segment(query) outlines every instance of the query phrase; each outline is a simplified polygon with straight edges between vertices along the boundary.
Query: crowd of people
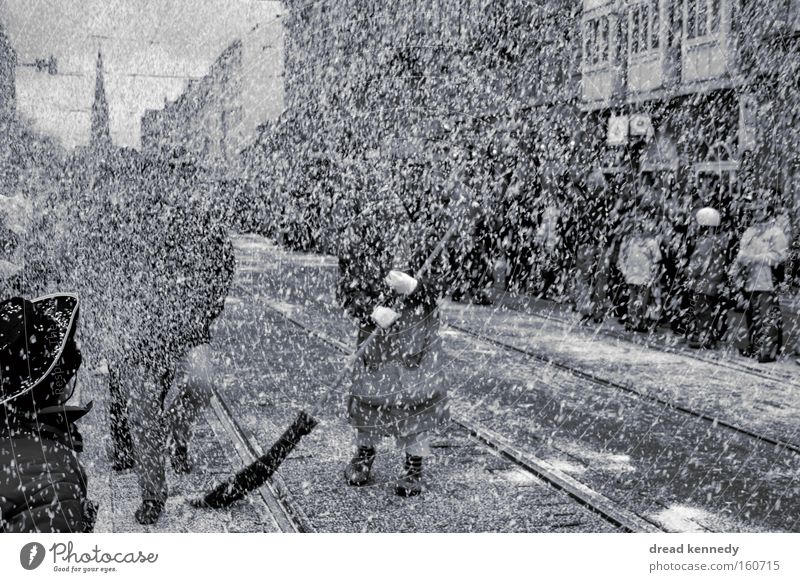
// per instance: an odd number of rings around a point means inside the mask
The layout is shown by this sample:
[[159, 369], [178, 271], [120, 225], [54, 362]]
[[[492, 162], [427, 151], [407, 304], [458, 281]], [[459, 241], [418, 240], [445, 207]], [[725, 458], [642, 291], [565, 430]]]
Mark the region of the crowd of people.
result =
[[[648, 182], [642, 182], [633, 196], [609, 200], [604, 178], [598, 174], [587, 179], [583, 194], [575, 183], [563, 186], [563, 191], [574, 196], [570, 201], [544, 193], [527, 226], [515, 229], [516, 241], [501, 229], [482, 264], [487, 271], [500, 260], [504, 265], [507, 291], [524, 292], [570, 304], [581, 315], [581, 323], [599, 323], [609, 317], [617, 317], [629, 332], [649, 332], [666, 324], [692, 348], [713, 349], [730, 337], [729, 314], [734, 310], [745, 311], [747, 341], [740, 353], [764, 363], [773, 362], [783, 350], [790, 352], [795, 346], [785, 345], [779, 291], [788, 289], [787, 275], [792, 267], [790, 254], [791, 234], [786, 216], [778, 212], [779, 192], [765, 187], [745, 194], [741, 224], [727, 217], [725, 209], [699, 205], [676, 209]], [[473, 285], [473, 296], [481, 297], [484, 291]], [[457, 301], [464, 295], [459, 289], [453, 296]]]
[[[377, 160], [359, 172], [368, 177], [370, 197], [389, 190], [403, 202], [397, 206], [402, 218], [438, 180], [443, 183], [456, 170], [477, 210], [468, 228], [450, 243], [448, 256], [451, 261], [447, 294], [454, 300], [486, 305], [492, 302], [491, 289], [501, 284], [511, 293], [527, 293], [572, 304], [585, 324], [616, 318], [632, 333], [647, 332], [666, 324], [692, 348], [715, 349], [724, 341], [739, 344], [738, 332], [729, 322], [731, 313], [744, 311], [748, 336], [741, 353], [767, 364], [782, 354], [800, 350], [797, 338], [784, 334], [779, 292], [792, 290], [799, 284], [797, 237], [778, 191], [744, 179], [739, 193], [730, 197], [672, 184], [667, 186], [647, 174], [607, 176], [598, 170], [585, 174], [551, 168], [507, 138], [487, 148], [464, 149], [421, 160]], [[309, 205], [300, 197], [304, 212], [292, 223], [288, 205], [268, 234], [295, 250], [335, 253], [339, 229], [329, 223], [336, 221], [337, 199], [363, 195], [346, 190], [346, 178], [333, 183], [320, 178], [313, 191], [326, 191], [322, 204]], [[327, 168], [327, 174], [347, 175], [347, 169]]]
[[[347, 413], [355, 430], [355, 455], [345, 470], [345, 481], [354, 487], [368, 484], [380, 439], [392, 435], [406, 458], [394, 491], [405, 498], [422, 492], [422, 470], [432, 432], [448, 418], [447, 386], [440, 381], [438, 300], [443, 297], [489, 306], [500, 277], [507, 291], [571, 303], [586, 325], [617, 317], [632, 334], [668, 325], [695, 349], [714, 349], [730, 338], [729, 313], [744, 310], [748, 338], [740, 353], [767, 364], [795, 346], [785, 345], [780, 296], [790, 270], [790, 224], [778, 210], [779, 192], [766, 187], [744, 189], [740, 215], [692, 196], [683, 204], [644, 178], [620, 195], [611, 195], [606, 177], [596, 171], [584, 179], [518, 163], [505, 149], [486, 157], [477, 149], [448, 158], [445, 163], [383, 163], [383, 180], [363, 168], [349, 168], [338, 179], [348, 193], [320, 184], [321, 204], [297, 202], [304, 209], [300, 219], [277, 213], [274, 228], [284, 235], [283, 244], [336, 253], [339, 260], [339, 304], [359, 323], [358, 344], [367, 347], [354, 367]], [[108, 364], [114, 469], [136, 468], [143, 501], [134, 515], [142, 525], [158, 521], [168, 496], [164, 468], [167, 454], [177, 472], [191, 471], [188, 450], [193, 420], [210, 399], [215, 374], [210, 347], [211, 326], [223, 309], [235, 266], [226, 213], [212, 207], [215, 198], [196, 171], [137, 159], [96, 172], [91, 183], [65, 181], [66, 194], [46, 219], [70, 215], [69, 229], [45, 228], [35, 246], [59, 252], [31, 263], [52, 276], [47, 286], [76, 288], [85, 307], [87, 354]], [[91, 528], [93, 505], [86, 500], [86, 478], [76, 456], [82, 444], [74, 423], [90, 409], [66, 407], [71, 391], [62, 387], [54, 404], [45, 398], [56, 381], [66, 385], [83, 361], [74, 341], [78, 296], [62, 295], [41, 301], [9, 300], [0, 305], [0, 335], [4, 340], [4, 363], [20, 356], [15, 345], [36, 332], [25, 323], [40, 318], [39, 331], [62, 338], [47, 364], [65, 368], [63, 375], [33, 374], [17, 361], [18, 374], [3, 377], [0, 422], [4, 442], [19, 445], [40, 438], [40, 420], [48, 420], [48, 454], [62, 454], [69, 480], [55, 484], [47, 499], [59, 499], [61, 522], [29, 500], [2, 493], [3, 531], [83, 531]], [[18, 451], [0, 445], [0, 457], [19, 463]], [[0, 483], [3, 492], [21, 492], [16, 482]], [[33, 472], [39, 449], [38, 444], [27, 460]], [[33, 473], [14, 478], [41, 479]]]

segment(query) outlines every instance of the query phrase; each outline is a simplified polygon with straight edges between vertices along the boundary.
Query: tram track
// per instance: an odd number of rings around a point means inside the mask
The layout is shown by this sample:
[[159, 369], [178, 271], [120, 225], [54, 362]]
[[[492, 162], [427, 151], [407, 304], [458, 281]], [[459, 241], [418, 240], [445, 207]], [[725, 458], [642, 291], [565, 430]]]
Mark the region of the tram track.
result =
[[[606, 521], [623, 532], [662, 532], [663, 530], [649, 521], [620, 506], [610, 499], [580, 482], [547, 462], [521, 450], [503, 436], [464, 417], [453, 415], [452, 422], [484, 447], [512, 463], [517, 467], [565, 494], [578, 504]], [[312, 329], [303, 322], [271, 302], [262, 298], [261, 305], [293, 325], [306, 334], [342, 354], [350, 354], [351, 350], [346, 344], [319, 331]]]
[[[285, 533], [316, 533], [316, 529], [299, 504], [279, 473], [274, 473], [259, 491], [261, 497], [280, 530]], [[216, 387], [212, 387], [211, 409], [222, 430], [239, 455], [244, 464], [248, 465], [263, 455], [264, 451], [256, 440], [237, 420], [226, 400]]]
[[[458, 324], [446, 322], [449, 327], [500, 348], [507, 349], [557, 368], [581, 379], [638, 397], [690, 416], [795, 454], [800, 456], [800, 444], [791, 440], [773, 437], [726, 420], [717, 415], [709, 414], [651, 394], [628, 385], [581, 370], [576, 367], [528, 349], [521, 348]], [[800, 383], [789, 375], [765, 373], [743, 364], [728, 362], [712, 357], [705, 357], [701, 354], [648, 342], [643, 343], [637, 342], [623, 333], [608, 329], [604, 329], [599, 332], [611, 338], [622, 340], [634, 345], [672, 355], [686, 357], [710, 365], [747, 375], [752, 378], [782, 383], [800, 388]], [[525, 315], [567, 326], [572, 324], [567, 319], [549, 314], [543, 314], [531, 309], [525, 309], [505, 301], [501, 304], [506, 308]], [[580, 326], [573, 326], [575, 330], [580, 330]], [[332, 264], [326, 268], [336, 268]], [[320, 262], [317, 266], [325, 268]]]
[[550, 313], [542, 313], [538, 310], [523, 307], [517, 304], [520, 300], [516, 301], [500, 297], [502, 306], [513, 311], [547, 321], [570, 327], [574, 330], [589, 335], [594, 335], [598, 333], [611, 338], [624, 341], [633, 345], [650, 349], [673, 355], [683, 356], [701, 362], [772, 382], [779, 382], [800, 388], [800, 382], [796, 379], [797, 375], [779, 373], [768, 373], [743, 363], [727, 361], [720, 357], [708, 356], [697, 350], [686, 350], [671, 346], [647, 341], [636, 341], [629, 333], [603, 327], [591, 327], [585, 328], [566, 318]]
[[718, 426], [800, 456], [800, 445], [781, 439], [768, 436], [706, 413], [697, 411], [677, 403], [626, 385], [577, 368], [531, 350], [522, 348], [486, 335], [464, 326], [448, 322], [446, 326], [461, 332], [499, 348], [508, 350], [538, 361], [570, 374], [574, 377], [623, 392], [710, 423], [714, 426]]

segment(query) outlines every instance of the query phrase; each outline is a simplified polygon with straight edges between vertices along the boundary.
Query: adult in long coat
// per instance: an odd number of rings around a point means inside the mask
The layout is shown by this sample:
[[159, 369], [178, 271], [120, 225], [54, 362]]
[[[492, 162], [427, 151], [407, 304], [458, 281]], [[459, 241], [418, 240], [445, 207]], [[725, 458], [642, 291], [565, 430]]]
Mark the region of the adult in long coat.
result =
[[381, 211], [375, 204], [370, 212], [361, 212], [346, 231], [339, 255], [338, 296], [343, 306], [359, 323], [357, 342], [359, 346], [375, 331], [378, 335], [355, 366], [348, 403], [349, 420], [356, 432], [355, 443], [357, 451], [345, 472], [347, 482], [355, 487], [369, 483], [377, 445], [384, 436], [391, 436], [405, 453], [405, 470], [396, 483], [395, 493], [402, 496], [418, 495], [422, 490], [422, 466], [424, 457], [430, 456], [429, 438], [432, 431], [448, 419], [448, 400], [438, 331], [440, 326], [437, 303], [446, 286], [447, 258], [440, 254], [427, 271], [416, 278], [412, 276], [424, 263], [447, 229], [446, 211], [433, 196], [414, 220], [392, 227], [395, 215], [391, 210]]
[[775, 275], [776, 269], [787, 260], [788, 242], [784, 233], [775, 220], [775, 209], [772, 202], [776, 194], [762, 190], [760, 198], [751, 203], [752, 224], [744, 233], [732, 268], [734, 279], [744, 279], [744, 290], [747, 301], [746, 317], [748, 332], [748, 346], [740, 352], [747, 357], [757, 357], [760, 363], [774, 362], [782, 345], [782, 319]]
[[[203, 202], [208, 194], [197, 195], [202, 185], [191, 175], [181, 175], [175, 169], [145, 166], [141, 177], [126, 175], [109, 184], [107, 190], [121, 197], [116, 207], [108, 212], [115, 222], [105, 224], [107, 237], [114, 237], [118, 251], [109, 248], [90, 262], [103, 265], [108, 271], [114, 291], [110, 297], [101, 297], [99, 303], [116, 309], [121, 315], [104, 314], [100, 320], [120, 337], [111, 339], [115, 346], [105, 354], [110, 366], [112, 429], [116, 453], [127, 447], [137, 475], [143, 502], [134, 515], [141, 524], [152, 524], [160, 517], [168, 495], [165, 472], [166, 453], [170, 453], [173, 466], [179, 473], [189, 470], [187, 448], [193, 422], [199, 411], [208, 404], [215, 375], [210, 340], [212, 323], [221, 312], [233, 275], [235, 261], [225, 225], [218, 222], [216, 213]], [[174, 382], [178, 392], [169, 407], [166, 403], [168, 393]], [[129, 273], [122, 273], [116, 265], [122, 265]]]

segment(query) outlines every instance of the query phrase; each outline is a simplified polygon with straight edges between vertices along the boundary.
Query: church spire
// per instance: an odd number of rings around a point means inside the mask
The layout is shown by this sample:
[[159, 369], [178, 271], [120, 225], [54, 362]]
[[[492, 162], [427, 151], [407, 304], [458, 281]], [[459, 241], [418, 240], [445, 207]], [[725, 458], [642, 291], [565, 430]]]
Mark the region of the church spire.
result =
[[90, 148], [96, 151], [108, 151], [112, 146], [109, 125], [109, 114], [108, 105], [105, 92], [102, 55], [98, 50], [96, 70], [96, 79], [94, 99], [92, 107], [91, 120]]

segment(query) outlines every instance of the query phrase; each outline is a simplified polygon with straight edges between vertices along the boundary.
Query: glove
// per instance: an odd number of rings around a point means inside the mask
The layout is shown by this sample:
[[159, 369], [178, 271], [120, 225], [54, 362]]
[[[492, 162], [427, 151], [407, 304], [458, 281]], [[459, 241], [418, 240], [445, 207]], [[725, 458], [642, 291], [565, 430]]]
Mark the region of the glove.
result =
[[370, 317], [375, 323], [383, 329], [386, 329], [396, 322], [400, 315], [399, 313], [389, 308], [381, 306], [378, 306], [374, 308]]
[[395, 292], [404, 295], [408, 295], [414, 292], [418, 285], [418, 281], [413, 277], [403, 272], [392, 269], [383, 281]]

